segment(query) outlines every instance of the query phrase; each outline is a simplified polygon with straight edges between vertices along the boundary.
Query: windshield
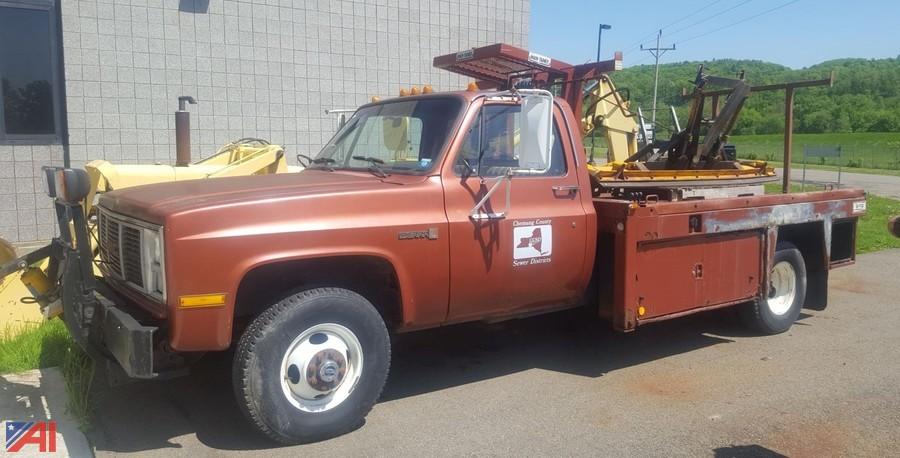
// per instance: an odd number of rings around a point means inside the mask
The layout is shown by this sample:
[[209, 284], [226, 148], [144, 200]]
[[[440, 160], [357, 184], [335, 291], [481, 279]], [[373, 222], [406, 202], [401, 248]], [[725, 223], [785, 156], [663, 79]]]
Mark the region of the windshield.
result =
[[452, 97], [446, 97], [390, 102], [364, 107], [355, 113], [313, 160], [310, 168], [345, 169], [375, 169], [380, 173], [425, 173], [431, 170], [439, 159], [439, 155], [462, 108], [462, 100]]

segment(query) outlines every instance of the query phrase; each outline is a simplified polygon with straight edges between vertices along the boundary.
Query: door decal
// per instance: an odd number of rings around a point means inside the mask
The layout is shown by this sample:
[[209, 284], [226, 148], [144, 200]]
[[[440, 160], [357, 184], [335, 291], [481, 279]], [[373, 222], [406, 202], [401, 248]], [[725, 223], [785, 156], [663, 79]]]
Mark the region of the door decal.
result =
[[513, 221], [513, 266], [519, 266], [548, 263], [551, 262], [552, 248], [552, 226], [549, 220], [539, 220], [519, 221]]

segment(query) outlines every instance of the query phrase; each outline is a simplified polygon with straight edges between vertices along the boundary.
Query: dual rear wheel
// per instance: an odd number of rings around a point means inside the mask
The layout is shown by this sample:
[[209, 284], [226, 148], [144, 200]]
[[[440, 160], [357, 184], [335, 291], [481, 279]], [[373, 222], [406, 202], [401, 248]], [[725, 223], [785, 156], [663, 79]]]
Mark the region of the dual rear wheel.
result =
[[805, 300], [807, 285], [807, 274], [804, 259], [799, 249], [790, 242], [778, 242], [772, 268], [769, 277], [768, 296], [744, 305], [741, 311], [745, 322], [758, 331], [765, 334], [777, 334], [787, 331], [798, 318]]

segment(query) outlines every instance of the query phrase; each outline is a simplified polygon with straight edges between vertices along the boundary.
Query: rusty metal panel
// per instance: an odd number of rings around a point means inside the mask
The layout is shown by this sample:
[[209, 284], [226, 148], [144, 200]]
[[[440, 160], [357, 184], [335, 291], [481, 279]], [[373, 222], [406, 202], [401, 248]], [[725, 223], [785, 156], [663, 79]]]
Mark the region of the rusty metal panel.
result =
[[[608, 291], [601, 291], [601, 314], [610, 318], [615, 329], [625, 331], [634, 329], [638, 324], [743, 302], [765, 293], [766, 278], [774, 252], [780, 226], [817, 222], [823, 233], [823, 259], [814, 261], [829, 269], [832, 227], [834, 221], [854, 220], [865, 213], [865, 195], [861, 190], [847, 189], [834, 191], [671, 202], [663, 201], [634, 202], [612, 199], [594, 199], [600, 236], [614, 240], [606, 245], [611, 252], [598, 253], [598, 257], [613, 257]], [[837, 265], [853, 262], [844, 254]]]
[[644, 242], [637, 244], [635, 274], [633, 278], [635, 286], [631, 302], [638, 310], [638, 321], [679, 313], [693, 309], [755, 298], [759, 292], [762, 243], [762, 234], [756, 231], [729, 234], [689, 237], [659, 241]]

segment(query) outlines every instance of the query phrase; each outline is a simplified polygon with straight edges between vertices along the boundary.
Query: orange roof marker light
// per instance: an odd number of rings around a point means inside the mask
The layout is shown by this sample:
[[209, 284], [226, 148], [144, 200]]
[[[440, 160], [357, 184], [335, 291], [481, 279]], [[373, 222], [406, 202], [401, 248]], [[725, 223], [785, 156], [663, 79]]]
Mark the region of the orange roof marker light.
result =
[[411, 95], [418, 95], [421, 93], [419, 88], [415, 86], [412, 86], [410, 92]]
[[399, 96], [402, 97], [408, 96], [409, 95], [409, 91], [405, 88], [401, 88], [399, 92]]
[[476, 82], [473, 81], [469, 83], [467, 87], [467, 91], [474, 92], [478, 90], [478, 86]]
[[430, 85], [424, 85], [422, 89], [422, 93], [425, 94], [430, 94], [434, 92], [432, 86]]

